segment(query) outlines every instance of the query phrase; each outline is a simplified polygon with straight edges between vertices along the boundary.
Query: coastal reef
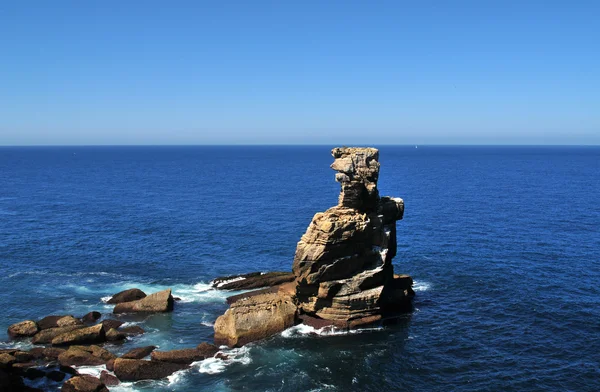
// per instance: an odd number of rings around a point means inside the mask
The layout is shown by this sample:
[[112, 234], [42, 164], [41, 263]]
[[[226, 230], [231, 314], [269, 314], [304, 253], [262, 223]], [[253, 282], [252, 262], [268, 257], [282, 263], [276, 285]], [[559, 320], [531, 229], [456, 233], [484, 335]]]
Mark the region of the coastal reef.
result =
[[[287, 282], [269, 288], [238, 295], [230, 301], [230, 308], [215, 321], [215, 343], [235, 347], [270, 336], [301, 322], [319, 328], [326, 326], [349, 329], [376, 322], [410, 309], [413, 296], [412, 280], [408, 275], [394, 275], [392, 260], [396, 253], [396, 222], [404, 217], [404, 202], [401, 198], [380, 197], [377, 185], [380, 167], [378, 150], [373, 148], [342, 148], [333, 148], [332, 153], [335, 160], [331, 166], [337, 172], [334, 179], [342, 185], [337, 206], [316, 214], [298, 243], [292, 267], [293, 277]], [[238, 289], [243, 288], [243, 277], [227, 277], [229, 282], [235, 282]]]

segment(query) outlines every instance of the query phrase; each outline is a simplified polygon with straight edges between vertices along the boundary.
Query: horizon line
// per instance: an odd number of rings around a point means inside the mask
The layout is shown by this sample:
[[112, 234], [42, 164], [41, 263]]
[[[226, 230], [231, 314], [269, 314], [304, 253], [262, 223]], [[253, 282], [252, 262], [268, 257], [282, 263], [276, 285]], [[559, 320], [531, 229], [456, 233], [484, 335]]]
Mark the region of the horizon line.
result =
[[210, 143], [206, 144], [20, 144], [0, 144], [0, 148], [15, 147], [304, 147], [322, 147], [337, 146], [352, 147], [372, 145], [385, 146], [410, 147], [414, 146], [433, 147], [599, 147], [600, 144], [500, 144], [468, 144], [449, 143], [445, 144], [427, 143], [351, 143], [347, 144], [339, 143], [314, 143], [299, 144], [287, 143], [232, 143], [228, 144], [224, 143]]

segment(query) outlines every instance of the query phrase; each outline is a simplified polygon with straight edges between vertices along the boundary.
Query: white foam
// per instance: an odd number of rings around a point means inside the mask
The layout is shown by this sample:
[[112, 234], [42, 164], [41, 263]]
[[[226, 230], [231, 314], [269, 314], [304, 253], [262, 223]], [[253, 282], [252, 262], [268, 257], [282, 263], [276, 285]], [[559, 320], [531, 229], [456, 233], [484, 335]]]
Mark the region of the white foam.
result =
[[106, 297], [102, 297], [101, 300], [103, 303], [107, 303], [112, 297], [113, 296], [104, 296]]
[[416, 291], [426, 291], [430, 289], [431, 288], [431, 284], [427, 282], [419, 281], [415, 280], [413, 283], [413, 290]]
[[214, 323], [206, 321], [202, 321], [200, 324], [204, 326], [210, 327], [214, 327]]
[[104, 370], [106, 370], [106, 366], [104, 365], [100, 365], [98, 366], [85, 366], [75, 367], [76, 370], [81, 374], [90, 375], [95, 377], [99, 377], [101, 372]]
[[238, 281], [244, 280], [247, 278], [243, 277], [237, 277], [231, 279], [222, 281], [217, 284], [216, 285], [217, 288], [219, 288], [227, 284]]
[[167, 377], [169, 386], [172, 386], [180, 382], [182, 378], [183, 378], [186, 371], [186, 369], [184, 369], [176, 372]]
[[355, 329], [348, 330], [344, 329], [339, 329], [332, 326], [328, 326], [318, 329], [304, 324], [300, 324], [284, 330], [280, 335], [285, 338], [289, 338], [300, 337], [309, 335], [326, 336], [333, 336], [357, 334], [366, 332], [379, 331], [383, 329], [383, 327], [374, 327]]
[[206, 374], [216, 374], [224, 372], [229, 365], [236, 363], [247, 365], [251, 363], [250, 350], [246, 345], [244, 347], [232, 349], [222, 348], [219, 352], [227, 357], [227, 359], [215, 358], [208, 358], [202, 361], [192, 363], [192, 367], [198, 367], [198, 372]]

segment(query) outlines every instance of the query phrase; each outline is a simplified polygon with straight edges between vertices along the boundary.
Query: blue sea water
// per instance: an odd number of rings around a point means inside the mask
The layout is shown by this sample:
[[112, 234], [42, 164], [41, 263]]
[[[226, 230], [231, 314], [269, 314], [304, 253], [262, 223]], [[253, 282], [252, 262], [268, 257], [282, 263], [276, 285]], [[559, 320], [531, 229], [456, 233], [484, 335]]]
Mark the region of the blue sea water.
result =
[[[230, 360], [208, 360], [162, 381], [121, 384], [110, 391], [548, 391], [600, 391], [600, 147], [482, 147], [380, 146], [380, 194], [402, 197], [406, 205], [405, 219], [398, 222], [398, 254], [394, 263], [396, 272], [411, 274], [415, 280], [415, 310], [392, 326], [370, 328], [359, 332], [314, 335], [310, 329], [295, 327], [265, 341], [227, 351]], [[170, 286], [180, 299], [173, 313], [126, 320], [142, 326], [148, 333], [111, 349], [119, 354], [135, 346], [155, 344], [164, 349], [191, 347], [212, 339], [212, 323], [226, 308], [226, 293], [209, 289], [208, 283], [216, 276], [255, 271], [290, 270], [296, 243], [315, 214], [336, 204], [339, 187], [334, 180], [329, 146], [306, 147], [2, 147], [0, 155], [0, 347], [29, 346], [8, 339], [6, 329], [11, 323], [52, 314], [83, 314], [96, 309], [110, 317], [111, 308], [101, 300], [125, 288], [138, 287], [150, 293]]]

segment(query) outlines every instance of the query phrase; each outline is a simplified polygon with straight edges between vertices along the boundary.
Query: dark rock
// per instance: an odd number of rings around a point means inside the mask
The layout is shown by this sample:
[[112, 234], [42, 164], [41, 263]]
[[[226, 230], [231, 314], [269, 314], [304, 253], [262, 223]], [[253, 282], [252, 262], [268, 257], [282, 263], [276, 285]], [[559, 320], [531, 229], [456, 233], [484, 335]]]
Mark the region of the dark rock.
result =
[[92, 311], [83, 316], [81, 320], [85, 323], [88, 324], [92, 324], [94, 323], [101, 318], [101, 313], [100, 313], [96, 311]]
[[284, 283], [293, 281], [296, 278], [292, 272], [267, 272], [269, 273], [253, 272], [255, 273], [227, 276], [214, 279], [211, 283], [212, 287], [223, 290], [244, 290], [276, 286]]
[[205, 359], [205, 357], [199, 350], [195, 349], [178, 349], [180, 350], [162, 351], [153, 351], [151, 354], [151, 361], [160, 361], [181, 364], [188, 364]]
[[91, 327], [83, 328], [64, 333], [52, 339], [52, 345], [56, 346], [63, 345], [86, 344], [102, 343], [106, 341], [106, 337], [104, 327], [101, 323]]
[[120, 333], [121, 332], [127, 335], [128, 336], [133, 336], [140, 335], [145, 333], [144, 329], [136, 325], [132, 326], [126, 327], [118, 329]]
[[46, 374], [44, 371], [39, 369], [35, 367], [28, 367], [23, 373], [23, 377], [32, 380], [44, 377]]
[[62, 365], [58, 367], [60, 371], [66, 374], [72, 375], [76, 375], [78, 374], [77, 370], [70, 366], [64, 366]]
[[121, 358], [126, 359], [141, 359], [149, 355], [150, 355], [150, 353], [156, 349], [156, 346], [144, 346], [146, 347], [141, 347], [135, 348], [133, 349], [121, 356]]
[[12, 392], [13, 391], [24, 391], [25, 387], [23, 380], [20, 376], [9, 372], [0, 368], [0, 391]]
[[72, 346], [66, 351], [60, 354], [58, 358], [60, 365], [65, 366], [96, 366], [106, 364], [108, 361], [116, 358], [116, 356], [105, 349], [94, 345], [89, 346]]
[[112, 359], [108, 361], [105, 366], [106, 366], [106, 369], [110, 371], [114, 371], [114, 361], [116, 360]]
[[0, 354], [0, 369], [7, 369], [11, 367], [15, 362], [16, 364], [16, 358], [12, 355], [7, 353], [4, 353]]
[[218, 353], [214, 356], [214, 357], [218, 359], [224, 360], [228, 360], [229, 358], [230, 357], [225, 354], [220, 352]]
[[215, 345], [205, 342], [201, 342], [196, 348], [205, 358], [209, 358], [214, 356], [219, 350], [219, 348]]
[[146, 294], [142, 291], [136, 288], [126, 290], [122, 291], [112, 296], [107, 302], [109, 304], [117, 304], [135, 301], [145, 298]]
[[135, 301], [119, 303], [114, 307], [113, 313], [117, 314], [122, 313], [153, 313], [168, 312], [173, 310], [174, 301], [171, 292], [171, 288], [160, 292], [154, 293], [142, 299]]
[[109, 392], [105, 385], [97, 378], [92, 376], [86, 375], [79, 375], [71, 378], [64, 383], [61, 389], [62, 392]]
[[189, 366], [180, 364], [168, 362], [117, 358], [114, 363], [114, 372], [120, 381], [135, 381], [147, 379], [159, 379], [164, 378], [180, 370], [186, 369]]
[[53, 381], [58, 382], [63, 381], [66, 376], [66, 374], [62, 372], [57, 370], [55, 370], [48, 372], [46, 375], [47, 378]]
[[103, 383], [108, 386], [113, 386], [121, 384], [117, 377], [113, 375], [106, 371], [102, 371], [100, 375], [100, 381]]
[[9, 326], [7, 330], [9, 337], [13, 338], [30, 337], [35, 335], [39, 330], [39, 328], [36, 322], [31, 320], [26, 320]]
[[173, 297], [174, 301], [180, 301], [183, 300], [179, 297]]
[[101, 322], [104, 326], [106, 331], [107, 331], [114, 328], [115, 329], [117, 329], [125, 323], [119, 320], [109, 319], [106, 320], [104, 320]]
[[66, 349], [64, 349], [56, 347], [49, 347], [43, 349], [43, 357], [47, 359], [58, 359], [58, 358], [62, 353], [66, 351]]
[[37, 358], [36, 357], [36, 356], [28, 352], [20, 351], [16, 351], [13, 355], [16, 359], [17, 362], [21, 363], [25, 362], [29, 362]]
[[67, 327], [60, 327], [45, 329], [39, 332], [32, 338], [31, 342], [34, 344], [50, 344], [54, 338], [60, 335], [79, 329], [84, 328], [81, 326], [69, 326]]
[[45, 317], [37, 322], [38, 325], [40, 330], [44, 330], [52, 328], [57, 328], [58, 326], [57, 322], [61, 319], [67, 316], [68, 315], [51, 315]]
[[110, 329], [106, 334], [106, 337], [107, 341], [114, 342], [116, 342], [125, 340], [127, 335], [123, 332], [117, 330], [113, 328], [114, 329]]

